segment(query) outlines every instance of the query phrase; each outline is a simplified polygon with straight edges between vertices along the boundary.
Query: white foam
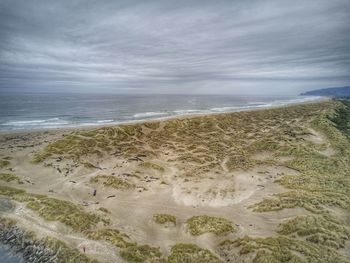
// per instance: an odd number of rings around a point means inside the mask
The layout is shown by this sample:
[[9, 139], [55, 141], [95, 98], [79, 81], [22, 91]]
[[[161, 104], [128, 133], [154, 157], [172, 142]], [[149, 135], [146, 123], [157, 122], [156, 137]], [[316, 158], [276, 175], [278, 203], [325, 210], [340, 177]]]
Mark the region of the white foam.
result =
[[143, 118], [158, 116], [167, 115], [167, 113], [163, 112], [146, 112], [144, 113], [137, 113], [132, 116], [135, 118]]
[[96, 122], [98, 123], [110, 123], [114, 121], [114, 120], [109, 119], [107, 120], [100, 120]]

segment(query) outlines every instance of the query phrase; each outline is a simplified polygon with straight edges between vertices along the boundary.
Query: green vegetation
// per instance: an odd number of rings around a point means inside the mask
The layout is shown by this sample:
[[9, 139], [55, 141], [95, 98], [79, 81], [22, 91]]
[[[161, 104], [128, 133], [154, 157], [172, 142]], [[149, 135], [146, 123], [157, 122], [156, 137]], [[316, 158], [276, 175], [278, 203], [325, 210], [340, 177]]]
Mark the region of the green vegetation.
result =
[[9, 165], [10, 165], [10, 161], [4, 159], [0, 159], [0, 168], [3, 168]]
[[99, 216], [91, 213], [85, 212], [81, 206], [74, 204], [70, 202], [49, 197], [42, 195], [31, 194], [19, 189], [14, 188], [0, 185], [0, 195], [3, 195], [9, 197], [14, 200], [27, 203], [27, 207], [32, 210], [37, 212], [40, 216], [49, 221], [58, 221], [71, 227], [76, 231], [83, 232], [89, 230], [102, 220]]
[[[240, 254], [256, 253], [253, 262], [319, 262], [320, 258], [324, 262], [348, 262], [337, 250], [345, 247], [345, 243], [350, 239], [349, 225], [331, 215], [330, 207], [337, 207], [350, 212], [350, 143], [349, 139], [350, 115], [350, 102], [336, 102], [321, 110], [314, 116], [308, 116], [308, 123], [314, 130], [325, 136], [329, 144], [317, 144], [311, 141], [305, 141], [304, 136], [313, 136], [304, 131], [290, 133], [291, 138], [282, 145], [280, 139], [278, 145], [263, 150], [269, 150], [274, 157], [289, 156], [290, 160], [274, 164], [286, 166], [294, 170], [298, 173], [286, 175], [275, 181], [291, 191], [276, 194], [252, 206], [255, 211], [262, 212], [275, 211], [290, 208], [301, 207], [309, 211], [311, 215], [298, 216], [280, 225], [276, 232], [282, 236], [263, 238], [253, 238], [247, 237], [231, 241], [225, 241], [220, 245], [223, 255], [233, 251], [233, 247], [240, 247]], [[332, 156], [322, 152], [330, 146], [333, 150]]]
[[129, 239], [127, 235], [121, 233], [119, 230], [115, 229], [102, 229], [98, 230], [92, 231], [87, 232], [87, 236], [92, 239], [97, 240], [102, 240], [107, 241], [112, 244], [119, 248], [126, 248], [126, 247], [134, 245]]
[[330, 142], [331, 147], [335, 149], [335, 154], [331, 156], [326, 156], [320, 153], [317, 148], [310, 144], [291, 141], [288, 146], [283, 146], [283, 152], [275, 152], [275, 155], [285, 154], [287, 152], [293, 159], [282, 164], [301, 172], [295, 175], [287, 175], [276, 181], [285, 187], [292, 190], [284, 193], [275, 194], [272, 198], [266, 199], [253, 206], [256, 211], [263, 212], [280, 210], [286, 208], [302, 207], [312, 212], [319, 212], [324, 210], [326, 206], [339, 207], [345, 209], [350, 209], [350, 177], [348, 176], [350, 169], [350, 143], [345, 136], [343, 131], [339, 131], [333, 121], [340, 119], [347, 120], [350, 116], [341, 114], [349, 114], [349, 110], [344, 110], [343, 105], [337, 105], [338, 111], [326, 110], [315, 119], [312, 124], [314, 129], [324, 133]]
[[191, 234], [197, 236], [206, 233], [213, 233], [217, 235], [221, 235], [229, 233], [234, 231], [234, 226], [233, 228], [232, 222], [224, 218], [218, 217], [214, 217], [205, 215], [202, 215], [198, 216], [194, 216], [187, 220], [187, 223], [188, 227]]
[[146, 261], [159, 259], [162, 255], [158, 248], [155, 248], [148, 245], [135, 245], [133, 246], [129, 246], [124, 249], [123, 248], [120, 252], [121, 257], [125, 259], [128, 262], [144, 262]]
[[335, 115], [332, 119], [332, 121], [335, 125], [338, 130], [340, 131], [350, 139], [350, 101], [349, 101], [344, 100], [340, 102], [345, 106], [338, 109], [336, 114]]
[[201, 248], [194, 244], [175, 244], [171, 249], [171, 253], [167, 260], [167, 263], [201, 263], [205, 262], [210, 263], [222, 263], [222, 261], [216, 256], [213, 253], [206, 249]]
[[147, 260], [160, 258], [161, 254], [158, 248], [152, 247], [148, 245], [140, 245], [134, 242], [131, 242], [128, 236], [115, 229], [101, 229], [96, 231], [91, 231], [87, 233], [87, 236], [92, 239], [99, 240], [104, 240], [108, 242], [121, 249], [120, 252], [121, 257], [125, 259], [128, 262], [143, 262]]
[[175, 225], [176, 225], [176, 217], [172, 215], [166, 214], [154, 214], [153, 217], [154, 222], [158, 223], [159, 224], [172, 223]]
[[224, 241], [220, 244], [219, 248], [222, 255], [227, 255], [235, 248], [240, 247], [239, 255], [244, 255], [250, 253], [255, 253], [253, 261], [255, 263], [263, 263], [300, 262], [317, 263], [321, 261], [325, 263], [344, 263], [348, 262], [344, 257], [339, 255], [334, 249], [321, 245], [316, 245], [312, 243], [282, 236], [263, 238], [253, 238], [246, 236], [246, 237], [237, 239], [233, 241], [229, 240]]
[[319, 244], [335, 249], [344, 248], [346, 241], [350, 239], [350, 231], [344, 226], [344, 222], [340, 221], [334, 217], [328, 214], [324, 214], [320, 215], [315, 215], [299, 216], [283, 224], [281, 224], [277, 232], [283, 235], [295, 236], [296, 235], [303, 238], [312, 243]]
[[49, 237], [48, 237], [43, 240], [46, 246], [55, 252], [56, 257], [58, 263], [98, 263], [99, 261], [91, 259], [84, 254], [81, 253], [78, 249], [72, 248], [72, 247], [57, 239]]
[[18, 184], [23, 184], [23, 181], [17, 176], [13, 174], [4, 173], [0, 173], [0, 180], [3, 181], [8, 182], [17, 181]]
[[112, 187], [112, 188], [124, 190], [131, 189], [135, 187], [134, 184], [131, 183], [125, 180], [119, 178], [115, 176], [99, 175], [94, 177], [93, 176], [90, 180], [90, 183], [97, 183], [101, 181], [102, 181], [104, 186], [108, 187]]

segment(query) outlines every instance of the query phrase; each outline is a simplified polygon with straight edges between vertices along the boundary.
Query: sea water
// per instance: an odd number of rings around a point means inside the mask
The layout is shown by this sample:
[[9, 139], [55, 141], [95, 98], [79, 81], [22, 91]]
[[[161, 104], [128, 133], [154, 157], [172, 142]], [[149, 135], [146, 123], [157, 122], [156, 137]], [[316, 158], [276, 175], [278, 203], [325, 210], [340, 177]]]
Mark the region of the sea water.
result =
[[125, 123], [145, 120], [166, 118], [176, 116], [238, 111], [249, 109], [256, 109], [284, 105], [318, 99], [318, 97], [288, 96], [247, 96], [213, 95], [133, 95], [101, 94], [54, 94], [30, 93], [26, 94], [22, 93], [0, 93], [0, 131], [33, 130], [41, 129], [78, 127]]
[[25, 262], [21, 256], [19, 255], [14, 255], [6, 248], [2, 246], [0, 246], [0, 262], [3, 263], [23, 263]]

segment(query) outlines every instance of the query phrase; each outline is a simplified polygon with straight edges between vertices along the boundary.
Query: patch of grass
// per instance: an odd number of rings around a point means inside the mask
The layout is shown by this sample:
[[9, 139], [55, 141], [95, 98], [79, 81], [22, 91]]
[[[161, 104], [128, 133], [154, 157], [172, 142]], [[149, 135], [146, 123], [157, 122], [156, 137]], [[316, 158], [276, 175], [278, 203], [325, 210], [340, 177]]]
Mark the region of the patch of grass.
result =
[[10, 187], [2, 186], [0, 184], [0, 195], [3, 195], [9, 197], [14, 200], [27, 203], [27, 207], [32, 210], [37, 212], [40, 216], [49, 221], [58, 221], [68, 226], [72, 227], [72, 229], [79, 232], [83, 232], [88, 230], [97, 225], [97, 223], [101, 221], [101, 217], [97, 215], [91, 213], [85, 212], [83, 208], [80, 206], [67, 201], [48, 197], [43, 195], [39, 195], [27, 193], [26, 191]]
[[134, 188], [135, 186], [135, 185], [125, 180], [119, 178], [115, 176], [99, 175], [94, 177], [93, 176], [90, 180], [90, 183], [97, 183], [101, 181], [102, 181], [102, 184], [107, 187], [111, 187], [117, 189], [125, 190]]
[[15, 222], [17, 221], [11, 218], [0, 216], [0, 220], [1, 224], [5, 226], [6, 227], [10, 227], [16, 225], [17, 222]]
[[72, 248], [72, 247], [57, 239], [50, 237], [48, 237], [43, 240], [46, 246], [55, 252], [56, 258], [57, 258], [57, 262], [72, 263], [98, 263], [99, 261], [94, 259], [90, 259], [87, 255], [81, 253], [78, 249]]
[[229, 255], [234, 248], [238, 248], [240, 249], [238, 253], [240, 255], [253, 254], [253, 263], [261, 263], [298, 262], [319, 263], [321, 261], [325, 263], [344, 263], [348, 262], [344, 257], [337, 253], [337, 251], [329, 247], [304, 241], [282, 236], [262, 238], [253, 238], [246, 236], [246, 237], [237, 239], [232, 241], [228, 240], [224, 241], [220, 244], [219, 249], [222, 255]]
[[148, 245], [141, 245], [134, 242], [131, 242], [128, 236], [122, 233], [116, 229], [101, 229], [94, 231], [89, 231], [87, 234], [88, 237], [95, 240], [103, 240], [108, 242], [121, 249], [120, 252], [120, 256], [128, 262], [143, 262], [147, 260], [159, 259], [162, 255], [158, 248], [152, 247]]
[[172, 215], [166, 214], [154, 214], [153, 217], [154, 222], [158, 223], [159, 224], [172, 223], [175, 225], [176, 225], [176, 217]]
[[188, 226], [188, 228], [191, 234], [197, 236], [206, 233], [213, 233], [216, 235], [221, 235], [229, 233], [234, 231], [234, 228], [232, 222], [224, 218], [204, 215], [200, 215], [198, 216], [194, 216], [187, 220], [186, 222]]
[[326, 136], [336, 153], [331, 156], [326, 156], [319, 153], [317, 147], [311, 143], [299, 143], [292, 141], [282, 147], [282, 152], [276, 152], [275, 155], [287, 155], [293, 157], [293, 159], [281, 164], [292, 168], [300, 172], [295, 175], [286, 175], [276, 181], [285, 187], [292, 190], [284, 193], [275, 194], [272, 198], [266, 199], [254, 205], [253, 208], [257, 211], [263, 212], [280, 210], [286, 208], [302, 207], [310, 211], [319, 213], [327, 208], [327, 206], [338, 207], [345, 209], [350, 209], [350, 178], [348, 175], [350, 172], [350, 141], [346, 138], [347, 131], [345, 126], [350, 124], [350, 116], [348, 116], [350, 110], [349, 105], [345, 106], [342, 104], [336, 103], [330, 108], [324, 110], [318, 114], [312, 122], [312, 127]]
[[350, 101], [344, 100], [339, 101], [345, 106], [339, 108], [336, 112], [336, 113], [331, 120], [335, 125], [338, 130], [339, 130], [346, 136], [350, 139]]
[[10, 165], [10, 161], [6, 160], [0, 159], [0, 168], [3, 168]]
[[134, 263], [149, 261], [160, 259], [162, 255], [159, 249], [159, 248], [152, 247], [148, 245], [136, 245], [132, 246], [129, 246], [125, 248], [120, 251], [120, 256], [128, 262]]
[[171, 253], [167, 259], [167, 263], [201, 263], [205, 262], [210, 263], [222, 263], [222, 262], [218, 257], [208, 250], [206, 249], [201, 248], [194, 244], [184, 244], [180, 243], [175, 245], [171, 248]]
[[344, 228], [344, 223], [327, 213], [324, 213], [320, 215], [312, 215], [298, 216], [279, 226], [278, 233], [284, 235], [294, 236], [296, 235], [304, 238], [308, 241], [316, 244], [320, 244], [326, 246], [337, 249], [344, 248], [346, 241], [350, 239], [350, 232], [345, 226]]
[[129, 246], [133, 246], [136, 244], [130, 241], [128, 236], [120, 232], [119, 230], [115, 229], [98, 229], [100, 230], [90, 231], [85, 234], [90, 238], [96, 240], [102, 240], [107, 241], [115, 246], [119, 248], [125, 248]]
[[23, 184], [23, 181], [17, 176], [13, 174], [4, 173], [0, 173], [0, 180], [3, 181], [8, 182], [17, 181], [18, 184]]

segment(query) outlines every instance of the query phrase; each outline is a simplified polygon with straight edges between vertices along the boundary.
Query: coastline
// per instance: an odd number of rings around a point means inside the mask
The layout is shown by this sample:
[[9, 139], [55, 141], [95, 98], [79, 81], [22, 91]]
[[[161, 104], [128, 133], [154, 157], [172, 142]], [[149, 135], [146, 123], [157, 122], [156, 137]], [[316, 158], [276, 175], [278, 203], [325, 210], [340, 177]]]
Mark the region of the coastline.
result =
[[[325, 102], [314, 101], [263, 109], [254, 109], [237, 112], [225, 112], [197, 115], [176, 116], [168, 119], [154, 120], [117, 125], [107, 125], [79, 128], [13, 132], [0, 135], [1, 148], [0, 153], [1, 159], [9, 160], [11, 164], [0, 171], [12, 174], [24, 183], [18, 181], [4, 182], [3, 188], [22, 189], [26, 192], [13, 199], [16, 205], [13, 212], [3, 214], [18, 221], [17, 227], [41, 234], [40, 239], [47, 235], [66, 243], [70, 248], [80, 252], [82, 247], [88, 247], [87, 256], [102, 262], [128, 262], [120, 258], [121, 248], [100, 242], [97, 235], [84, 235], [95, 227], [86, 232], [73, 229], [58, 217], [52, 217], [49, 207], [38, 208], [49, 200], [48, 204], [55, 200], [69, 202], [73, 210], [77, 204], [82, 210], [111, 218], [111, 223], [108, 227], [127, 235], [133, 241], [122, 241], [137, 244], [149, 244], [152, 249], [159, 247], [163, 255], [169, 255], [170, 246], [179, 243], [193, 243], [205, 248], [225, 259], [228, 254], [222, 249], [229, 249], [233, 253], [235, 249], [219, 245], [219, 240], [242, 238], [247, 235], [254, 237], [275, 238], [276, 229], [288, 219], [307, 215], [298, 205], [290, 210], [283, 207], [268, 209], [267, 205], [257, 206], [266, 198], [288, 191], [288, 186], [277, 183], [281, 178], [298, 175], [304, 183], [308, 174], [302, 174], [303, 156], [292, 152], [296, 147], [306, 147], [316, 153], [308, 160], [318, 165], [337, 153], [337, 148], [336, 140], [329, 141], [319, 128], [310, 125], [314, 118], [322, 118], [340, 103], [322, 97]], [[187, 232], [188, 217], [202, 214], [233, 219], [235, 231], [223, 237], [211, 236], [193, 237]], [[175, 226], [159, 227], [150, 219], [157, 213], [173, 214], [177, 218]], [[117, 179], [115, 188], [98, 181], [108, 177]], [[26, 200], [35, 197], [44, 199], [30, 208]], [[276, 147], [276, 143], [292, 142], [287, 149], [281, 147], [282, 152]], [[45, 152], [46, 145], [52, 145], [60, 152]], [[43, 154], [43, 160], [32, 162], [37, 153]], [[326, 220], [319, 215], [308, 214], [311, 219]], [[341, 247], [348, 248], [348, 243], [335, 242]], [[292, 163], [288, 152], [295, 158], [298, 162]], [[86, 143], [93, 143], [94, 147], [85, 148]], [[97, 188], [97, 197], [92, 196], [93, 190]], [[43, 208], [49, 214], [39, 214]], [[316, 181], [315, 191], [321, 187]], [[251, 210], [253, 204], [260, 210]]]

